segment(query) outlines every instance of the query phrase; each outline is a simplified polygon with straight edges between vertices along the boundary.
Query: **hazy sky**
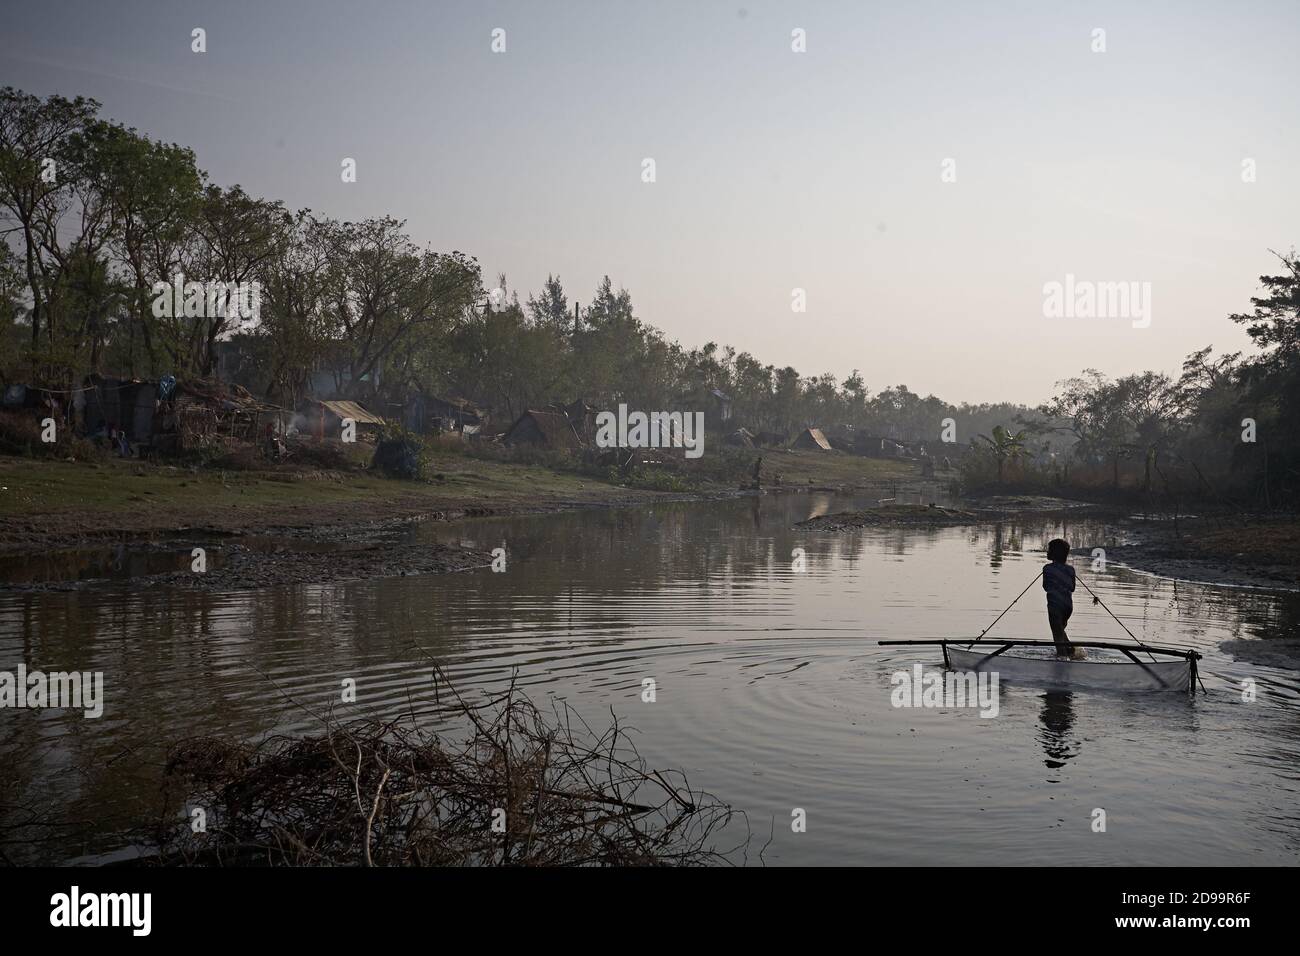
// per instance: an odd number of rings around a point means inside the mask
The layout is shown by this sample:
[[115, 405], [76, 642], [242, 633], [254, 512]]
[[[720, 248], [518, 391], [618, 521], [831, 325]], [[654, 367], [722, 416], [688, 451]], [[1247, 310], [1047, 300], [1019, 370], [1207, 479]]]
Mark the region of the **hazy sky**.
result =
[[[460, 3], [444, 2], [2, 2], [0, 82], [38, 94], [93, 95], [107, 115], [153, 136], [193, 147], [213, 181], [346, 219], [388, 214], [407, 219], [417, 241], [478, 256], [487, 278], [503, 272], [522, 295], [555, 272], [585, 304], [603, 273], [629, 289], [639, 316], [690, 347], [712, 340], [809, 374], [860, 369], [872, 390], [898, 383], [954, 401], [1044, 400], [1057, 380], [1091, 366], [1113, 374], [1177, 367], [1187, 352], [1211, 343], [1222, 350], [1243, 348], [1246, 336], [1225, 317], [1244, 310], [1277, 251], [1300, 245], [1300, 2], [1153, 3], [581, 2]], [[1125, 318], [1045, 319], [1043, 286], [1069, 274], [1080, 280], [1150, 282], [1151, 324], [1141, 329]], [[341, 158], [356, 158], [358, 182], [341, 183]], [[207, 30], [207, 53], [190, 52], [192, 28]], [[792, 289], [806, 289], [807, 312], [791, 312]], [[642, 159], [655, 159], [657, 182], [642, 183]], [[506, 53], [491, 52], [493, 29], [505, 29]], [[791, 51], [793, 29], [806, 30], [806, 53]], [[1094, 29], [1105, 29], [1105, 53], [1092, 52]], [[1242, 182], [1244, 159], [1255, 161], [1256, 182]], [[941, 181], [946, 158], [955, 161], [956, 182]]]

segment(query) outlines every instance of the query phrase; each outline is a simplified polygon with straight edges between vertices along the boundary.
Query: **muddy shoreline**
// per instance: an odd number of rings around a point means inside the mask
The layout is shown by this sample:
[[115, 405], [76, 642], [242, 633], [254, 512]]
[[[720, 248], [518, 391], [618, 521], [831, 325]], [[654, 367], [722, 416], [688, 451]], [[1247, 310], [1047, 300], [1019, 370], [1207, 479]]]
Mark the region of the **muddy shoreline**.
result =
[[1278, 591], [1300, 591], [1300, 569], [1278, 565], [1238, 565], [1200, 558], [1187, 558], [1153, 549], [1135, 546], [1121, 546], [1108, 550], [1108, 557], [1113, 561], [1133, 571], [1190, 583]]
[[[491, 566], [492, 554], [458, 546], [431, 542], [405, 543], [412, 528], [433, 521], [449, 522], [481, 517], [560, 513], [588, 508], [636, 507], [648, 503], [644, 498], [628, 496], [589, 501], [573, 500], [533, 505], [465, 506], [356, 521], [355, 510], [345, 522], [336, 509], [314, 511], [308, 520], [293, 524], [259, 524], [242, 515], [211, 524], [170, 526], [141, 533], [90, 527], [78, 532], [44, 533], [39, 546], [5, 541], [0, 556], [8, 557], [119, 546], [128, 549], [182, 552], [201, 547], [209, 564], [203, 571], [185, 570], [139, 575], [127, 579], [132, 588], [168, 587], [194, 591], [227, 592], [296, 584], [329, 584], [362, 579], [462, 572]], [[17, 582], [0, 581], [0, 591], [43, 592], [83, 590], [107, 586], [113, 582], [99, 577], [80, 580]], [[714, 493], [697, 495], [660, 495], [653, 501], [704, 500], [734, 497], [740, 493]], [[329, 547], [312, 549], [313, 543]]]
[[77, 530], [55, 530], [47, 520], [38, 534], [29, 537], [10, 528], [0, 543], [0, 559], [114, 548], [137, 552], [174, 553], [178, 563], [190, 564], [189, 551], [194, 548], [205, 549], [205, 570], [179, 570], [135, 575], [124, 579], [95, 578], [22, 582], [0, 581], [0, 592], [47, 592], [84, 590], [125, 583], [134, 588], [169, 587], [194, 591], [227, 592], [282, 585], [335, 583], [361, 579], [461, 572], [489, 567], [493, 557], [487, 552], [431, 542], [407, 543], [411, 531], [422, 524], [488, 517], [554, 514], [587, 509], [613, 509], [676, 502], [722, 500], [770, 494], [794, 494], [818, 491], [850, 491], [844, 488], [794, 486], [761, 491], [710, 490], [693, 493], [627, 493], [526, 504], [465, 505], [453, 508], [411, 511], [397, 504], [367, 508], [370, 520], [357, 520], [357, 508], [314, 508], [297, 516], [295, 523], [278, 523], [288, 516], [277, 514], [275, 523], [265, 523], [247, 514], [235, 513], [211, 522], [169, 526], [165, 521], [148, 530], [125, 532], [111, 516], [67, 516]]
[[882, 508], [842, 512], [817, 516], [794, 524], [795, 528], [813, 531], [831, 533], [854, 530], [870, 527], [932, 527], [976, 524], [989, 519], [970, 511], [933, 506], [887, 506]]
[[631, 507], [662, 502], [718, 500], [747, 495], [754, 492], [712, 490], [695, 493], [656, 493], [635, 491], [531, 502], [485, 499], [481, 502], [433, 503], [426, 501], [411, 502], [397, 488], [391, 500], [307, 505], [287, 508], [231, 508], [221, 513], [209, 513], [195, 519], [189, 509], [182, 511], [163, 502], [149, 514], [122, 515], [105, 512], [79, 512], [8, 517], [0, 537], [0, 556], [118, 544], [142, 546], [168, 539], [238, 539], [249, 535], [324, 540], [371, 540], [415, 524], [456, 521], [468, 518], [560, 513], [584, 509]]
[[1196, 518], [1170, 523], [1130, 522], [1124, 542], [1107, 549], [1107, 559], [1138, 572], [1189, 582], [1268, 590], [1300, 591], [1300, 523], [1290, 516], [1256, 516], [1243, 519]]
[[[118, 513], [88, 510], [15, 516], [0, 534], [0, 563], [30, 555], [70, 554], [109, 548], [173, 553], [172, 569], [115, 578], [94, 575], [80, 579], [0, 581], [0, 592], [78, 591], [124, 583], [133, 588], [171, 587], [194, 591], [227, 592], [282, 585], [335, 583], [359, 579], [462, 572], [490, 566], [491, 554], [428, 542], [408, 543], [413, 528], [431, 522], [450, 522], [475, 518], [554, 514], [590, 509], [616, 509], [672, 503], [820, 493], [936, 495], [939, 485], [920, 478], [863, 484], [817, 483], [770, 485], [758, 490], [710, 486], [688, 492], [661, 492], [590, 483], [576, 493], [521, 501], [517, 496], [486, 497], [439, 508], [437, 497], [417, 497], [409, 486], [394, 483], [390, 494], [368, 500], [270, 508], [238, 505], [226, 508], [181, 506], [164, 498], [146, 512]], [[202, 573], [189, 570], [188, 550], [202, 547], [210, 560]]]
[[[534, 515], [771, 495], [826, 493], [869, 495], [881, 485], [808, 483], [765, 487], [760, 491], [711, 487], [692, 492], [657, 492], [591, 483], [576, 494], [528, 500], [511, 495], [446, 503], [395, 484], [391, 495], [365, 500], [270, 507], [240, 506], [195, 510], [163, 500], [143, 512], [79, 511], [7, 516], [0, 538], [0, 560], [115, 546], [133, 550], [206, 548], [214, 558], [202, 573], [182, 569], [131, 576], [129, 586], [224, 592], [293, 584], [323, 584], [370, 578], [463, 572], [490, 566], [491, 554], [430, 542], [406, 543], [413, 527], [430, 522], [448, 522], [480, 517]], [[959, 507], [898, 503], [882, 497], [878, 508], [816, 516], [795, 526], [812, 532], [841, 533], [871, 527], [951, 527], [1033, 517], [1089, 517], [1111, 522], [1121, 529], [1119, 542], [1106, 546], [1108, 559], [1137, 572], [1200, 583], [1275, 590], [1300, 590], [1300, 525], [1292, 518], [1222, 519], [1184, 519], [1177, 523], [1149, 521], [1107, 505], [1043, 496], [1009, 495], [974, 498]], [[106, 586], [104, 577], [84, 579], [20, 582], [0, 581], [0, 591], [67, 591]], [[892, 481], [887, 493], [935, 496], [936, 484], [920, 479]]]
[[491, 554], [461, 547], [428, 542], [417, 545], [373, 544], [315, 551], [283, 546], [269, 550], [232, 543], [205, 544], [205, 563], [210, 559], [214, 565], [200, 570], [185, 570], [134, 576], [120, 583], [99, 578], [81, 580], [4, 584], [0, 591], [43, 592], [74, 591], [99, 588], [118, 583], [136, 589], [169, 588], [192, 591], [229, 592], [298, 584], [332, 584], [378, 577], [455, 573], [490, 566]]
[[317, 504], [299, 509], [251, 510], [232, 509], [224, 515], [206, 515], [194, 522], [164, 506], [151, 516], [99, 514], [40, 515], [13, 519], [0, 537], [0, 554], [26, 553], [120, 543], [141, 545], [167, 538], [235, 538], [252, 535], [329, 539], [369, 537], [391, 528], [432, 521], [451, 521], [477, 517], [556, 513], [584, 508], [634, 506], [652, 500], [696, 500], [692, 495], [649, 499], [637, 496], [615, 496], [590, 500], [555, 501], [536, 504], [460, 504], [443, 507], [411, 506], [399, 498], [390, 503], [374, 502], [323, 505]]

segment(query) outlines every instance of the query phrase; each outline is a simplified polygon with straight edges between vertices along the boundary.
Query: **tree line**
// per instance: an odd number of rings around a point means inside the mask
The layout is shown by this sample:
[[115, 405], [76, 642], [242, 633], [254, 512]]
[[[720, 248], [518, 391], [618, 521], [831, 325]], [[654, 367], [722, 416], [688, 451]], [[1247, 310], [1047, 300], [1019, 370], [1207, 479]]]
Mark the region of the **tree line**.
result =
[[[1091, 370], [1061, 383], [1055, 399], [1041, 406], [952, 404], [896, 384], [871, 393], [861, 374], [805, 376], [715, 343], [687, 349], [636, 316], [629, 293], [605, 276], [585, 303], [575, 303], [557, 275], [522, 300], [501, 275], [488, 284], [475, 256], [420, 246], [402, 221], [386, 215], [350, 223], [210, 182], [190, 148], [155, 140], [101, 116], [94, 99], [36, 96], [8, 87], [0, 91], [0, 337], [0, 379], [56, 388], [74, 388], [90, 373], [136, 377], [211, 377], [224, 349], [238, 351], [241, 384], [289, 408], [312, 392], [400, 406], [414, 394], [459, 396], [492, 409], [498, 423], [553, 402], [660, 409], [707, 406], [713, 389], [730, 397], [734, 424], [789, 436], [804, 426], [851, 426], [866, 435], [937, 441], [951, 418], [959, 444], [977, 441], [995, 458], [1067, 481], [1071, 469], [1106, 467], [1115, 486], [1125, 478], [1150, 491], [1173, 479], [1220, 491], [1230, 483], [1274, 503], [1294, 495], [1299, 437], [1294, 413], [1300, 400], [1300, 270], [1295, 253], [1280, 256], [1279, 275], [1265, 277], [1252, 312], [1229, 317], [1246, 327], [1260, 354], [1214, 356], [1208, 347], [1188, 357], [1177, 377], [1149, 371], [1113, 380]], [[255, 318], [234, 310], [158, 309], [158, 288], [178, 279], [218, 284], [257, 283], [259, 294]], [[1245, 418], [1254, 421], [1253, 440], [1243, 439]]]
[[[0, 304], [5, 322], [0, 371], [5, 380], [71, 388], [91, 372], [129, 376], [212, 376], [224, 345], [248, 358], [242, 374], [268, 399], [291, 405], [314, 388], [361, 400], [400, 400], [412, 391], [463, 396], [511, 418], [527, 408], [580, 398], [594, 405], [669, 409], [684, 402], [703, 405], [714, 388], [731, 396], [738, 420], [753, 429], [787, 433], [805, 425], [852, 424], [883, 435], [911, 438], [933, 434], [944, 416], [961, 414], [974, 430], [1026, 409], [1020, 406], [952, 406], [897, 385], [872, 396], [856, 370], [840, 384], [832, 374], [809, 377], [712, 343], [688, 350], [636, 316], [629, 293], [605, 277], [584, 306], [574, 303], [556, 275], [522, 303], [501, 275], [489, 291], [474, 256], [419, 247], [401, 221], [387, 216], [348, 223], [209, 182], [192, 151], [100, 118], [92, 99], [40, 98], [9, 87], [0, 92], [0, 222], [7, 241], [0, 249]], [[257, 282], [260, 290], [256, 319], [229, 309], [199, 314], [157, 307], [160, 289], [179, 279], [212, 284]]]

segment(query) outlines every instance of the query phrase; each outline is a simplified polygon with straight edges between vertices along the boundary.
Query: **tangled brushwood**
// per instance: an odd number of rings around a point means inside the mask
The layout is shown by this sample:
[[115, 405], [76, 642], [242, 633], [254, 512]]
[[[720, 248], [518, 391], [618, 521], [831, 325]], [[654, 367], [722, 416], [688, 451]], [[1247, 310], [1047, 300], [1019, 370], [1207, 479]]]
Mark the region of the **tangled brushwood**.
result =
[[[441, 715], [466, 717], [468, 738], [453, 747], [442, 735], [421, 729], [411, 714], [389, 722], [328, 723], [325, 733], [305, 738], [274, 737], [254, 746], [197, 737], [174, 747], [167, 762], [165, 804], [183, 803], [189, 812], [183, 821], [159, 828], [159, 860], [165, 865], [362, 865], [385, 866], [470, 865], [688, 865], [726, 862], [713, 842], [734, 812], [709, 794], [692, 790], [681, 773], [650, 770], [616, 720], [599, 734], [561, 704], [546, 715], [514, 687], [481, 705], [470, 705], [459, 697]], [[206, 832], [193, 832], [192, 808], [203, 808]]]

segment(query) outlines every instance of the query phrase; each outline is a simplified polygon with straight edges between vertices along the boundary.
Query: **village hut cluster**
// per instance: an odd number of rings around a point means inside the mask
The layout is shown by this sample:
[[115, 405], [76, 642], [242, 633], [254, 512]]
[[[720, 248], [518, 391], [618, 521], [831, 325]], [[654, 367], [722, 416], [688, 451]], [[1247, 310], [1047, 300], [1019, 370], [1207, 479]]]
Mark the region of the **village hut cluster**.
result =
[[308, 397], [288, 408], [254, 395], [242, 385], [213, 378], [177, 379], [169, 375], [156, 380], [116, 378], [90, 374], [73, 389], [53, 389], [10, 384], [0, 394], [0, 414], [38, 426], [53, 422], [55, 435], [71, 434], [105, 446], [121, 457], [160, 458], [227, 454], [246, 448], [271, 458], [285, 458], [294, 444], [351, 441], [373, 444], [386, 429], [398, 427], [424, 434], [448, 434], [468, 438], [480, 435], [486, 415], [469, 401], [418, 395], [407, 403], [383, 407], [384, 415], [362, 402], [350, 399]]
[[157, 380], [122, 379], [89, 374], [75, 389], [56, 390], [16, 385], [7, 386], [1, 404], [5, 413], [53, 424], [56, 436], [61, 431], [106, 444], [123, 457], [155, 457], [255, 442], [264, 434], [283, 434], [290, 425], [294, 413], [258, 399], [240, 386], [199, 379], [179, 381], [170, 375]]
[[[390, 395], [362, 402], [354, 398], [309, 396], [288, 408], [254, 395], [245, 386], [219, 378], [143, 380], [88, 375], [77, 388], [59, 391], [11, 384], [3, 392], [3, 413], [53, 422], [73, 434], [107, 446], [124, 458], [222, 457], [242, 450], [273, 461], [292, 459], [303, 446], [346, 441], [377, 445], [383, 436], [398, 432], [472, 443], [498, 444], [507, 449], [532, 449], [577, 459], [601, 468], [678, 470], [687, 466], [683, 447], [671, 443], [657, 448], [602, 448], [596, 440], [599, 409], [580, 398], [495, 417], [490, 410], [461, 397], [432, 395], [415, 389], [396, 399]], [[737, 421], [730, 396], [717, 389], [707, 389], [682, 404], [684, 415], [700, 411], [712, 443], [740, 452], [784, 449], [819, 454], [843, 453], [866, 457], [918, 461], [926, 474], [950, 468], [961, 449], [949, 444], [932, 452], [924, 441], [865, 434], [849, 425], [804, 427], [793, 434], [749, 427]]]
[[791, 437], [769, 432], [753, 432], [743, 426], [729, 433], [725, 440], [728, 445], [744, 448], [777, 448], [788, 447], [794, 450], [818, 453], [839, 452], [872, 458], [920, 462], [923, 472], [932, 473], [936, 469], [947, 470], [953, 467], [966, 447], [947, 443], [935, 448], [939, 443], [918, 439], [902, 439], [891, 436], [868, 435], [849, 425], [826, 427], [807, 426]]
[[[868, 434], [850, 425], [820, 427], [809, 425], [793, 433], [746, 427], [735, 419], [730, 397], [716, 389], [709, 389], [696, 404], [703, 406], [704, 422], [712, 442], [742, 456], [753, 452], [752, 470], [747, 460], [744, 473], [749, 476], [742, 488], [760, 488], [764, 466], [761, 458], [766, 451], [788, 451], [817, 454], [846, 454], [870, 458], [914, 462], [924, 477], [952, 471], [968, 447], [927, 440]], [[525, 410], [499, 438], [507, 446], [527, 446], [578, 457], [602, 467], [616, 466], [619, 471], [680, 470], [687, 466], [682, 448], [599, 448], [595, 441], [597, 409], [580, 400], [567, 405], [556, 404]]]

